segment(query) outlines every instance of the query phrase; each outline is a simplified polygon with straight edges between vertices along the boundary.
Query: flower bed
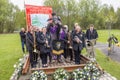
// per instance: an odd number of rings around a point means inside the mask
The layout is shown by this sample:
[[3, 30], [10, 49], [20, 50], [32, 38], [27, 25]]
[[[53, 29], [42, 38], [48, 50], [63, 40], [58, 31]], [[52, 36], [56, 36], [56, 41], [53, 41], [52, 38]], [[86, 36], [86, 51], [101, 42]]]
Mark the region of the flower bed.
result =
[[[88, 63], [87, 63], [85, 67], [82, 69], [81, 68], [75, 69], [70, 75], [65, 69], [61, 69], [61, 68], [56, 70], [53, 75], [53, 80], [99, 80], [100, 75], [101, 75], [100, 71], [96, 65], [94, 63], [90, 62]], [[47, 80], [47, 75], [42, 71], [36, 71], [30, 76], [33, 76], [29, 79], [32, 80]]]
[[34, 72], [33, 72], [30, 78], [30, 80], [47, 80], [47, 75], [42, 71], [36, 71]]
[[73, 79], [76, 80], [80, 79], [83, 80], [99, 80], [99, 79], [101, 72], [100, 71], [94, 63], [90, 62], [88, 63], [87, 63], [85, 67], [82, 69], [77, 69], [73, 71], [72, 76], [73, 74]]
[[62, 69], [57, 69], [53, 75], [53, 79], [56, 80], [69, 80], [70, 76], [68, 72], [66, 70]]
[[14, 72], [10, 78], [10, 80], [18, 80], [22, 73], [23, 66], [25, 62], [26, 56], [25, 54], [24, 57], [19, 59], [18, 63], [17, 61], [16, 64], [15, 63], [13, 67], [15, 68]]

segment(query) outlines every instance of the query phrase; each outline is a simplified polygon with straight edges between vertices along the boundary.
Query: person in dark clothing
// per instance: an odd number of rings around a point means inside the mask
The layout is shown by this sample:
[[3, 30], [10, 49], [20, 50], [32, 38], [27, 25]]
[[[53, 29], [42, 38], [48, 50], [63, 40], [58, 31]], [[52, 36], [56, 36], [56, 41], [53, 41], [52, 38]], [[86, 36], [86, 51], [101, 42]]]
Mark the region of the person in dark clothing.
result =
[[[39, 53], [39, 51], [37, 41], [37, 37], [39, 32], [42, 32], [40, 31], [42, 30], [37, 27], [33, 27], [34, 33], [34, 38], [35, 40], [34, 44], [35, 48], [33, 52], [34, 52], [34, 56], [35, 60], [34, 58], [35, 64], [37, 64], [38, 60], [39, 55], [38, 57]], [[36, 49], [36, 50], [35, 51], [35, 49]]]
[[[66, 27], [63, 26], [60, 31], [60, 35], [59, 39], [62, 40], [63, 40], [64, 44], [64, 51], [63, 55], [66, 60], [67, 58], [67, 48], [68, 38], [66, 30]], [[61, 56], [60, 58], [61, 55], [57, 56], [59, 57], [58, 61], [61, 62], [63, 62], [61, 60]]]
[[48, 21], [47, 30], [47, 31], [53, 35], [55, 39], [59, 40], [60, 32], [60, 31], [62, 27], [62, 25], [60, 17], [55, 14], [57, 13], [52, 13], [52, 18], [50, 18], [46, 21]]
[[[76, 27], [79, 26], [78, 23], [75, 23], [71, 32], [70, 36], [72, 39], [73, 35], [73, 33], [74, 35], [76, 31]], [[71, 41], [71, 46], [73, 43], [73, 41]]]
[[71, 34], [72, 36], [71, 31], [68, 31], [68, 42], [69, 40], [68, 47], [68, 52], [70, 57], [70, 61], [73, 61], [73, 51], [72, 45], [72, 41], [71, 37], [72, 39]]
[[97, 37], [98, 39], [98, 34], [96, 29], [94, 29], [94, 25], [92, 24], [90, 24], [90, 28], [86, 31], [86, 41], [90, 41], [92, 43], [91, 47], [93, 47], [93, 49], [90, 53], [90, 49], [89, 51], [87, 50], [89, 55], [93, 57], [95, 61], [95, 55], [94, 46], [96, 43]]
[[98, 34], [96, 29], [94, 29], [94, 25], [92, 24], [91, 23], [90, 27], [86, 32], [86, 38], [87, 40], [91, 40], [94, 46], [95, 43], [96, 45], [96, 39], [98, 38]]
[[[24, 28], [21, 28], [21, 30], [19, 34], [20, 34], [21, 42], [22, 46], [22, 50], [24, 54], [25, 53], [26, 41], [26, 33]], [[27, 50], [27, 49], [26, 48], [26, 50]]]
[[83, 41], [84, 43], [84, 39], [80, 26], [77, 26], [75, 30], [76, 31], [73, 35], [72, 37], [73, 45], [74, 54], [75, 60], [75, 64], [80, 64], [80, 57], [81, 51], [83, 48], [83, 43], [84, 45]]
[[41, 61], [42, 59], [42, 65], [43, 67], [47, 67], [48, 66], [47, 63], [47, 57], [49, 54], [49, 60], [51, 63], [51, 54], [50, 56], [51, 50], [51, 36], [48, 32], [47, 34], [47, 31], [45, 27], [42, 29], [42, 33], [38, 34], [37, 41], [39, 46]]
[[39, 31], [37, 31], [36, 38], [36, 45], [37, 43], [36, 47], [39, 51], [39, 44], [37, 40], [38, 37], [40, 37], [38, 36], [42, 34], [42, 28], [39, 28]]
[[33, 52], [34, 48], [34, 40], [33, 33], [33, 29], [32, 28], [27, 32], [26, 36], [26, 40], [27, 46], [29, 53], [30, 60], [31, 68], [37, 67], [36, 66], [36, 60], [34, 59], [35, 55]]
[[[55, 40], [59, 40], [59, 33], [58, 35], [59, 31], [60, 27], [59, 28], [58, 24], [53, 23], [56, 21], [52, 19], [54, 18], [49, 18], [51, 19], [48, 19], [47, 32], [48, 33], [51, 35], [51, 43]], [[54, 54], [52, 54], [52, 57], [55, 61], [57, 58], [58, 57]], [[60, 57], [60, 56], [59, 55], [59, 57]]]
[[[64, 41], [64, 54], [63, 54], [66, 62], [70, 62], [66, 59], [70, 56], [70, 59], [72, 59], [71, 55], [69, 55], [70, 50], [69, 52], [69, 47], [70, 41], [68, 39], [69, 36], [68, 27], [69, 26], [65, 25], [63, 26], [62, 35], [61, 33], [59, 34], [63, 37], [61, 38], [60, 39]], [[72, 53], [70, 53], [70, 54], [71, 54]]]
[[[73, 29], [72, 28], [71, 34], [73, 34], [75, 33], [75, 28], [80, 25], [77, 24], [79, 23], [75, 23]], [[71, 36], [72, 36], [73, 35], [71, 35]]]
[[51, 17], [50, 19], [46, 20], [48, 21], [47, 28], [47, 32], [50, 33], [51, 26], [52, 28], [53, 26], [53, 21]]

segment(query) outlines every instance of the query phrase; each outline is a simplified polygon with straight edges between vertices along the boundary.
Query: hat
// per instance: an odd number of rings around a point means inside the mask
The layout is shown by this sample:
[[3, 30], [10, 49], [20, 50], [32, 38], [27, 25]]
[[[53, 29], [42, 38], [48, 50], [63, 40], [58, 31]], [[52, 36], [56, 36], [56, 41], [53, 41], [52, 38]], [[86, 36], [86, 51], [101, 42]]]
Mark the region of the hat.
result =
[[54, 12], [53, 11], [52, 16], [55, 16], [57, 14]]

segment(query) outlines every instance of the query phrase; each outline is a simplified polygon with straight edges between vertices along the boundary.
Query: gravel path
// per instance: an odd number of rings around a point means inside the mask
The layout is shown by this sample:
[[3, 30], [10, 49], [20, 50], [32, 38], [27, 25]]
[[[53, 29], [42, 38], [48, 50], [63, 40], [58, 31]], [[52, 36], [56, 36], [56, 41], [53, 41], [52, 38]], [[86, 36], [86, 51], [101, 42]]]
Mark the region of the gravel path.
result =
[[[120, 47], [114, 46], [114, 51], [108, 56], [113, 60], [119, 62], [120, 62]], [[108, 55], [108, 44], [101, 43], [97, 43], [95, 47], [96, 48], [100, 50], [105, 54]]]

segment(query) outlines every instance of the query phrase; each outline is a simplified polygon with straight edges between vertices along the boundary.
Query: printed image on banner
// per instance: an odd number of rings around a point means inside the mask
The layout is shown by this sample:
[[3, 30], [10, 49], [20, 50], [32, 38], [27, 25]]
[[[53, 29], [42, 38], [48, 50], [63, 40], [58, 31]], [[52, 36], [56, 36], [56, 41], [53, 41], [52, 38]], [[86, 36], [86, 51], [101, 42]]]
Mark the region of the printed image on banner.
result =
[[47, 24], [47, 20], [49, 19], [49, 15], [47, 14], [30, 14], [31, 20], [31, 25], [33, 26], [40, 27], [41, 28], [46, 26]]

